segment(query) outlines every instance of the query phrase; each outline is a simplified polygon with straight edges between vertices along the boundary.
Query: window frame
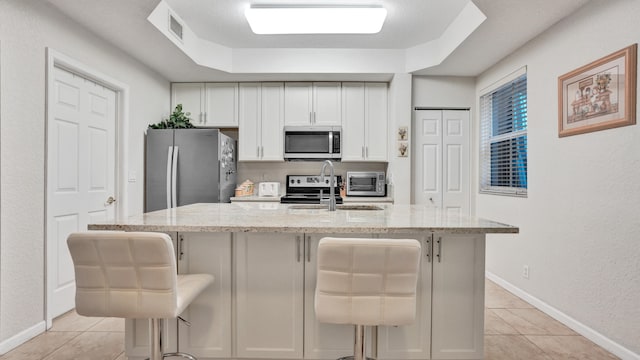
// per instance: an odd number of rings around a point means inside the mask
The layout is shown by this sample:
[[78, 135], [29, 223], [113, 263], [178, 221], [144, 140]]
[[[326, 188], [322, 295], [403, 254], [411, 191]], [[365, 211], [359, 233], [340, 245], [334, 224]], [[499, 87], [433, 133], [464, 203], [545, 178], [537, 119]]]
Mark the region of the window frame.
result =
[[[479, 131], [480, 135], [479, 158], [479, 193], [486, 194], [520, 197], [528, 197], [528, 138], [527, 134], [528, 128], [528, 109], [527, 68], [523, 67], [510, 74], [492, 85], [480, 91], [479, 102]], [[492, 145], [506, 141], [515, 141], [509, 145], [511, 150], [507, 158], [501, 158], [502, 163], [509, 163], [506, 167], [509, 174], [505, 181], [511, 184], [522, 180], [521, 176], [516, 174], [518, 169], [524, 170], [524, 187], [497, 185], [493, 185], [492, 169], [500, 165], [493, 165], [497, 158], [492, 156]], [[517, 107], [517, 114], [505, 114], [506, 111], [495, 115], [493, 105], [494, 97], [500, 90], [506, 90], [511, 86], [516, 85], [516, 90], [521, 92], [523, 76], [525, 81], [524, 90], [525, 94], [524, 111], [522, 111], [522, 101], [508, 109], [512, 110]], [[493, 129], [495, 117], [505, 116], [511, 120], [510, 126], [512, 130], [495, 135]], [[522, 165], [522, 151], [524, 151], [524, 165]], [[514, 171], [513, 167], [515, 163], [519, 163]], [[514, 91], [510, 96], [517, 95]], [[524, 113], [524, 120], [521, 119]]]

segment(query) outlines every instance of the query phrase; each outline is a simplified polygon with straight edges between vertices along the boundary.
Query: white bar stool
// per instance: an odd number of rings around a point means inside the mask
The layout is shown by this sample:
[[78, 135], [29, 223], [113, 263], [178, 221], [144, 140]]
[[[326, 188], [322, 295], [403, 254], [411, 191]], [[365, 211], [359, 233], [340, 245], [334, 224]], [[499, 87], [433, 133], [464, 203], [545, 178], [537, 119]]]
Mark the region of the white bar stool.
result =
[[74, 265], [76, 282], [76, 294], [75, 301], [77, 313], [84, 316], [97, 317], [114, 317], [134, 319], [151, 319], [151, 339], [150, 360], [160, 360], [166, 357], [180, 357], [196, 360], [192, 355], [184, 353], [163, 353], [162, 340], [162, 322], [164, 318], [177, 318], [201, 292], [214, 280], [213, 276], [206, 274], [177, 275], [177, 269], [174, 248], [170, 237], [162, 233], [128, 232], [92, 232], [73, 233], [68, 237], [67, 242]]
[[394, 325], [410, 324], [415, 320], [416, 304], [416, 291], [421, 249], [420, 243], [414, 239], [391, 239], [339, 238], [325, 237], [319, 241], [317, 260], [317, 280], [315, 296], [315, 310], [318, 321], [337, 324], [355, 324], [354, 360], [365, 360], [365, 326]]

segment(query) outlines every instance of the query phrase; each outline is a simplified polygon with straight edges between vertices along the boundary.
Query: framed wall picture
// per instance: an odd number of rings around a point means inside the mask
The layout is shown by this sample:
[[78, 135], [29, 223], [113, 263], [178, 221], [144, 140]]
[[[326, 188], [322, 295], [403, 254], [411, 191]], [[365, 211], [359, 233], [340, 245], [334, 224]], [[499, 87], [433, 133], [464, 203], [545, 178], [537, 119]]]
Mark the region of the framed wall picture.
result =
[[636, 80], [637, 44], [632, 45], [572, 71], [558, 78], [558, 90], [559, 112], [558, 125], [559, 137], [562, 137], [635, 124], [636, 102]]

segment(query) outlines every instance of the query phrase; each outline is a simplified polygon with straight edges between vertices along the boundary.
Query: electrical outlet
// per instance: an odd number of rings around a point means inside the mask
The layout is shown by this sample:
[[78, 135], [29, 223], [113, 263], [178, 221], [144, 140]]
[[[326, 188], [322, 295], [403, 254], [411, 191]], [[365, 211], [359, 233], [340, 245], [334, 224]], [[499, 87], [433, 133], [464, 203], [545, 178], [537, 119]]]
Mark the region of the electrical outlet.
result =
[[522, 276], [523, 278], [528, 279], [529, 279], [529, 267], [528, 265], [524, 265], [523, 267]]

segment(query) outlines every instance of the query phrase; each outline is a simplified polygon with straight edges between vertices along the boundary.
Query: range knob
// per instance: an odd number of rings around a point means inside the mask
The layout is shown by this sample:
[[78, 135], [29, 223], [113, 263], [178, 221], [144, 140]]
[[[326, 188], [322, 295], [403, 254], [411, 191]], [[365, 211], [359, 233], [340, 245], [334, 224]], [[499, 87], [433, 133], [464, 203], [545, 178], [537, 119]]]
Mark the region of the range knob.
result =
[[329, 179], [325, 179], [325, 183], [328, 184], [329, 184]]
[[294, 184], [295, 182], [294, 178], [293, 180], [292, 178], [290, 181], [291, 184]]
[[300, 179], [298, 179], [297, 182], [299, 185], [301, 183]]

